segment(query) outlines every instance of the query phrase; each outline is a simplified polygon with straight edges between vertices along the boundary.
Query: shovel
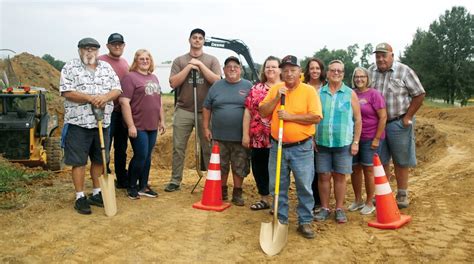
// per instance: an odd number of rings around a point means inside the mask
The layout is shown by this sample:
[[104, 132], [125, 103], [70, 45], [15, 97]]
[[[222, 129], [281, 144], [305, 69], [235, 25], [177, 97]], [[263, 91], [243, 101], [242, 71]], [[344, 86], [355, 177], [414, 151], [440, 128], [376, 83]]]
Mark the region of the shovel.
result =
[[192, 71], [193, 89], [194, 106], [195, 134], [195, 154], [196, 170], [198, 174], [199, 178], [197, 182], [194, 186], [191, 192], [192, 193], [193, 193], [196, 187], [197, 187], [201, 180], [203, 176], [203, 174], [201, 170], [202, 164], [202, 151], [200, 147], [199, 133], [198, 118], [197, 96], [197, 79], [196, 74], [197, 70], [193, 69]]
[[[288, 225], [280, 223], [277, 216], [278, 212], [278, 202], [280, 186], [281, 159], [282, 153], [283, 122], [281, 118], [279, 121], [278, 147], [277, 152], [277, 162], [276, 173], [275, 186], [274, 205], [273, 222], [267, 223], [261, 223], [260, 238], [260, 245], [262, 249], [267, 255], [272, 256], [278, 254], [283, 248], [287, 244], [288, 230]], [[281, 96], [280, 110], [284, 110], [285, 100], [285, 95]]]
[[91, 105], [94, 115], [97, 121], [98, 128], [101, 148], [102, 155], [103, 169], [103, 175], [100, 176], [99, 179], [102, 195], [104, 206], [105, 214], [108, 216], [114, 216], [117, 212], [117, 206], [116, 202], [114, 180], [115, 182], [115, 177], [113, 174], [109, 176], [107, 170], [106, 161], [107, 163], [106, 157], [106, 153], [104, 141], [103, 128], [103, 121], [104, 113], [103, 109], [96, 108]]

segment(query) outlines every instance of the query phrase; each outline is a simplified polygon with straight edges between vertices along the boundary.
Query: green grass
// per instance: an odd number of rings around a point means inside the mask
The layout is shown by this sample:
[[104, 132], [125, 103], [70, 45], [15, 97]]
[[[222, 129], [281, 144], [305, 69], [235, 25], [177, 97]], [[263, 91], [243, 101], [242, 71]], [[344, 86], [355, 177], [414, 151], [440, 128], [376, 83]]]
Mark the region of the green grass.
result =
[[455, 108], [459, 107], [458, 105], [454, 105], [441, 102], [436, 101], [432, 101], [434, 100], [430, 98], [425, 98], [423, 104], [430, 107], [439, 108]]
[[26, 169], [21, 169], [17, 167], [13, 166], [8, 162], [2, 159], [0, 162], [0, 193], [5, 192], [21, 192], [25, 191], [24, 186], [25, 184], [30, 182], [35, 179], [49, 177], [49, 172], [39, 171], [40, 172], [29, 171]]

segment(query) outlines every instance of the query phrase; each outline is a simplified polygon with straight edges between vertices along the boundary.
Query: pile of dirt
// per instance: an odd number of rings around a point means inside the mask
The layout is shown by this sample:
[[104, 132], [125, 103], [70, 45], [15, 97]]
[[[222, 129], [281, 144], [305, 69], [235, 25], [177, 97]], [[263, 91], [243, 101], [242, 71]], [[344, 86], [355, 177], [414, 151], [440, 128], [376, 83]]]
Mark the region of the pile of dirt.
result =
[[[10, 59], [13, 70], [20, 84], [45, 88], [48, 92], [46, 97], [48, 104], [48, 110], [51, 115], [54, 114], [58, 116], [60, 127], [62, 129], [64, 111], [63, 104], [64, 100], [59, 93], [59, 86], [60, 72], [47, 62], [41, 58], [25, 52], [17, 55]], [[0, 61], [0, 72], [3, 72], [6, 66], [5, 61]]]

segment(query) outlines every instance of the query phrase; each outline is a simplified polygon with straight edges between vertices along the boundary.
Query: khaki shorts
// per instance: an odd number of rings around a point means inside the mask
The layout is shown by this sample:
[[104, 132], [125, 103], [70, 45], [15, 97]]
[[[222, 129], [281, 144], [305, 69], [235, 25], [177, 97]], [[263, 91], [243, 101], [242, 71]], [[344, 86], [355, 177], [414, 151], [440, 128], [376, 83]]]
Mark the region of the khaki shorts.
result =
[[250, 150], [243, 147], [240, 142], [222, 141], [218, 142], [220, 149], [220, 163], [221, 171], [222, 175], [228, 175], [230, 170], [230, 166], [232, 166], [232, 174], [244, 178], [249, 174], [250, 170]]

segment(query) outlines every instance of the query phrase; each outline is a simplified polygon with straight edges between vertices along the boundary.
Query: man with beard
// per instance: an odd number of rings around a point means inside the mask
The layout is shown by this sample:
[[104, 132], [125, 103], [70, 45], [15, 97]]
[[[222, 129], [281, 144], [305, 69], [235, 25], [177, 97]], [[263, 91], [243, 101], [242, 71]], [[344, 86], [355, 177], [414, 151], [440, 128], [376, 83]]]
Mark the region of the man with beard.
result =
[[[82, 214], [91, 214], [90, 205], [104, 207], [99, 182], [99, 177], [103, 171], [100, 141], [96, 118], [93, 113], [93, 107], [103, 109], [104, 113], [103, 126], [104, 137], [106, 148], [109, 144], [108, 129], [113, 109], [113, 102], [121, 93], [121, 89], [119, 79], [113, 69], [108, 63], [97, 60], [100, 45], [94, 38], [83, 38], [78, 44], [80, 58], [74, 59], [66, 64], [61, 71], [60, 84], [60, 94], [66, 98], [64, 103], [65, 109], [64, 122], [68, 127], [65, 137], [64, 160], [65, 164], [72, 166], [72, 178], [76, 193], [75, 209]], [[93, 185], [93, 192], [88, 200], [84, 192], [85, 171], [88, 157], [91, 161], [90, 173]]]
[[[113, 140], [114, 152], [114, 168], [117, 180], [116, 185], [117, 188], [125, 188], [129, 185], [127, 175], [126, 164], [128, 140], [128, 131], [123, 120], [121, 108], [117, 98], [114, 102], [114, 111], [112, 112], [110, 128], [110, 144], [108, 150], [109, 153]], [[108, 37], [107, 46], [109, 53], [99, 56], [98, 59], [107, 62], [112, 66], [120, 81], [122, 81], [123, 77], [129, 72], [129, 63], [122, 57], [124, 50], [125, 44], [123, 36], [118, 33], [113, 33]], [[107, 163], [107, 169], [110, 174], [109, 162]]]

